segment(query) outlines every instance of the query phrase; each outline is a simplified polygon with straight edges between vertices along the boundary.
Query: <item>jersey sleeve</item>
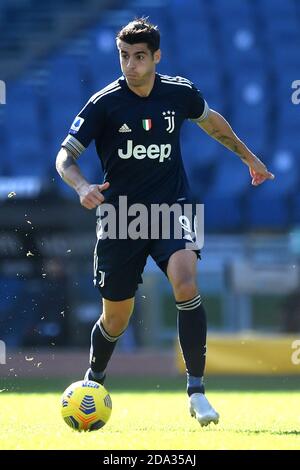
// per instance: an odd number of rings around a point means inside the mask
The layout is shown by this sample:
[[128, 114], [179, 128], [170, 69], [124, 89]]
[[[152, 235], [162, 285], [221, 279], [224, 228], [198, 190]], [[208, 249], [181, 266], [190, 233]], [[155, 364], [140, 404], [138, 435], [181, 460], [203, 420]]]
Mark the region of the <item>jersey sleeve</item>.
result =
[[67, 148], [75, 158], [78, 158], [79, 156], [100, 133], [105, 121], [105, 115], [103, 107], [101, 103], [94, 103], [92, 97], [75, 118], [70, 128], [68, 135], [62, 143], [62, 147]]
[[208, 114], [209, 110], [209, 107], [207, 103], [203, 97], [202, 93], [198, 90], [194, 84], [192, 84], [189, 94], [189, 105], [188, 114], [187, 118], [192, 120], [196, 122], [200, 122], [206, 118]]

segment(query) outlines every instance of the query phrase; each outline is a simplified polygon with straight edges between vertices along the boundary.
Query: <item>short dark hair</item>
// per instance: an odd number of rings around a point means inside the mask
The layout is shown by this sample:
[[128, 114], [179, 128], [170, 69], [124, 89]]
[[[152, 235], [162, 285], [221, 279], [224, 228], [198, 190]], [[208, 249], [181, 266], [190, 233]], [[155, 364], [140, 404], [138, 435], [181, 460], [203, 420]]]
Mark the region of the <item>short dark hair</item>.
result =
[[158, 27], [150, 23], [147, 18], [141, 17], [143, 18], [137, 18], [132, 21], [121, 29], [115, 38], [125, 42], [129, 44], [146, 43], [150, 51], [153, 53], [159, 49], [160, 45], [160, 33]]

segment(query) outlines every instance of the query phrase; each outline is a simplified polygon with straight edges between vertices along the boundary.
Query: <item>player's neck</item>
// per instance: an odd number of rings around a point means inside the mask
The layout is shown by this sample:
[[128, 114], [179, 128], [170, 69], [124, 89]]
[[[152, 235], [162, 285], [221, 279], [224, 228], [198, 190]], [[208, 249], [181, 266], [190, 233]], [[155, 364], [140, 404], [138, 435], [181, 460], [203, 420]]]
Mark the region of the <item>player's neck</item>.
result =
[[149, 78], [146, 82], [138, 86], [133, 86], [129, 84], [127, 80], [126, 81], [129, 89], [139, 96], [142, 97], [148, 97], [153, 89], [156, 76], [155, 71]]

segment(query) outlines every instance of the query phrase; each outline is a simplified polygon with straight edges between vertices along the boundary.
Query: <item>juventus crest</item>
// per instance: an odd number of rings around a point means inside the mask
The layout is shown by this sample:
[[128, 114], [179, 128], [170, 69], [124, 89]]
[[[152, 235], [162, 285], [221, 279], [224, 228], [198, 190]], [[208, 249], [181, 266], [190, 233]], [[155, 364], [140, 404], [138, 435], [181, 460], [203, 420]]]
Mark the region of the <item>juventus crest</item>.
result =
[[174, 131], [175, 127], [175, 111], [168, 111], [162, 113], [164, 117], [165, 120], [167, 120], [167, 123], [168, 125], [166, 129], [167, 132], [171, 133]]

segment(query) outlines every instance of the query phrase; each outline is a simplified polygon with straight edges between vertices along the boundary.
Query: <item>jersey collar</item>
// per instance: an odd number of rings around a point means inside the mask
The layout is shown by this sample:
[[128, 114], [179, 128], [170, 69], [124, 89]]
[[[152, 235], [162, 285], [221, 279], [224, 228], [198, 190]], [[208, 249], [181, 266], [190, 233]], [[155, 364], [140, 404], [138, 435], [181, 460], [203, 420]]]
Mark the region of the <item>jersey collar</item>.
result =
[[148, 97], [141, 97], [135, 93], [128, 87], [125, 77], [122, 75], [120, 78], [120, 84], [124, 90], [125, 90], [132, 96], [136, 97], [137, 99], [144, 100], [148, 99], [156, 95], [158, 90], [160, 81], [160, 77], [158, 73], [155, 74], [155, 79], [153, 87]]

